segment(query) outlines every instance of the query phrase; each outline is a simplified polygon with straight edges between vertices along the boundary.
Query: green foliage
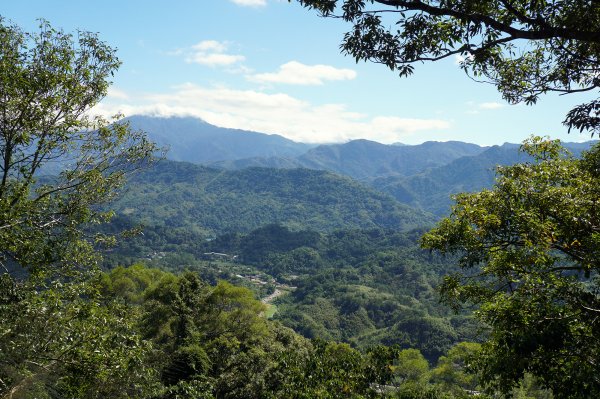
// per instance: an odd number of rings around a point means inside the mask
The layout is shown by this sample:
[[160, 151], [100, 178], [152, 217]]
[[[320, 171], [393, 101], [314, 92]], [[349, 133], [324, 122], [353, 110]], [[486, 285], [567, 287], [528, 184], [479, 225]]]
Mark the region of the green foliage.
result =
[[[106, 121], [88, 116], [89, 110], [104, 97], [112, 76], [120, 64], [113, 49], [88, 32], [78, 32], [77, 38], [53, 28], [46, 22], [41, 20], [38, 32], [28, 33], [0, 18], [0, 79], [2, 90], [0, 101], [0, 265], [3, 270], [0, 280], [0, 395], [34, 397], [44, 391], [68, 397], [127, 397], [144, 393], [152, 374], [143, 364], [147, 348], [134, 327], [134, 316], [118, 303], [105, 304], [97, 291], [99, 284], [94, 269], [99, 258], [93, 246], [112, 242], [113, 238], [103, 235], [88, 237], [83, 233], [86, 226], [107, 221], [112, 213], [99, 211], [98, 206], [112, 199], [127, 173], [150, 161], [155, 147], [146, 141], [142, 133], [133, 132], [124, 124], [107, 125]], [[60, 171], [54, 178], [40, 177], [58, 163]]]
[[[344, 38], [341, 49], [358, 60], [368, 60], [382, 64], [404, 76], [412, 75], [415, 62], [434, 61], [456, 56], [462, 57], [461, 67], [475, 79], [483, 79], [495, 85], [506, 100], [512, 103], [523, 102], [530, 104], [536, 103], [540, 95], [548, 92], [571, 93], [597, 90], [600, 85], [597, 77], [600, 48], [600, 8], [596, 2], [459, 0], [455, 1], [433, 0], [422, 1], [414, 0], [297, 0], [304, 6], [318, 10], [325, 16], [338, 16], [354, 25]], [[595, 100], [576, 107], [569, 112], [564, 122], [570, 129], [585, 130], [597, 135], [600, 128], [600, 103]]]
[[432, 371], [432, 381], [442, 387], [445, 392], [452, 392], [458, 395], [465, 391], [476, 391], [478, 387], [478, 381], [477, 376], [473, 371], [473, 364], [480, 351], [480, 344], [467, 342], [461, 342], [450, 349], [447, 354], [439, 359], [437, 365]]
[[517, 387], [513, 389], [512, 396], [515, 399], [552, 399], [555, 397], [550, 390], [540, 388], [539, 384], [536, 379], [529, 374], [525, 374], [524, 378]]
[[442, 293], [446, 301], [455, 306], [468, 302], [480, 305], [477, 316], [491, 327], [490, 340], [483, 345], [478, 367], [485, 382], [508, 393], [527, 372], [538, 378], [542, 386], [550, 388], [557, 397], [573, 398], [594, 397], [600, 392], [600, 386], [597, 382], [599, 349], [596, 338], [599, 330], [597, 315], [600, 304], [598, 280], [600, 238], [598, 214], [600, 147], [595, 146], [579, 160], [567, 155], [558, 142], [532, 138], [522, 148], [535, 158], [536, 162], [499, 168], [497, 184], [491, 190], [457, 196], [452, 215], [423, 237], [423, 244], [428, 248], [461, 255], [462, 274], [447, 277], [442, 287]]
[[104, 301], [96, 294], [94, 280], [64, 283], [54, 282], [41, 292], [38, 287], [28, 282], [18, 282], [5, 274], [2, 278], [2, 301], [0, 305], [0, 372], [1, 378], [0, 392], [21, 397], [28, 397], [32, 390], [46, 389], [60, 396], [97, 398], [110, 397], [126, 397], [143, 394], [149, 387], [153, 372], [144, 364], [149, 347], [142, 339], [136, 328], [136, 314], [118, 302]]
[[248, 265], [253, 274], [262, 272], [295, 287], [289, 294], [277, 299], [278, 312], [273, 317], [307, 337], [350, 342], [360, 347], [384, 343], [388, 345], [398, 344], [405, 348], [418, 347], [432, 362], [459, 340], [476, 339], [477, 327], [467, 315], [453, 316], [448, 308], [439, 305], [434, 287], [441, 281], [441, 276], [453, 267], [453, 260], [434, 256], [418, 247], [418, 238], [422, 232], [401, 233], [387, 230], [372, 230], [338, 231], [329, 235], [308, 231], [292, 231], [281, 226], [269, 225], [246, 234], [228, 234], [196, 246], [193, 253], [200, 258], [203, 253], [216, 252], [236, 256], [236, 264], [229, 264], [197, 261], [188, 265], [200, 270], [202, 275], [209, 274], [204, 270], [219, 267], [222, 277], [237, 282], [236, 274], [249, 272], [232, 272], [228, 277], [224, 269], [241, 270]]
[[[21, 300], [13, 297], [14, 308], [2, 307], [1, 331], [11, 339], [3, 341], [1, 362], [4, 382], [10, 383], [13, 377], [20, 378], [18, 385], [11, 390], [15, 397], [112, 397], [167, 398], [190, 397], [208, 398], [223, 397], [310, 398], [376, 398], [385, 396], [374, 383], [392, 387], [395, 397], [414, 398], [445, 398], [426, 382], [429, 376], [427, 363], [418, 351], [380, 347], [365, 354], [345, 344], [307, 340], [279, 324], [268, 321], [262, 315], [264, 307], [248, 290], [222, 282], [215, 286], [207, 285], [191, 271], [177, 275], [137, 265], [129, 268], [117, 268], [102, 276], [96, 284], [82, 283], [94, 290], [99, 289], [103, 295], [81, 296], [81, 288], [73, 289], [74, 298], [67, 298], [65, 287], [56, 292], [46, 289], [44, 296], [31, 292], [32, 303], [24, 298], [25, 290], [18, 289]], [[17, 366], [26, 358], [40, 369], [28, 369], [26, 375], [20, 376]], [[31, 348], [21, 344], [18, 339], [41, 343]], [[38, 319], [44, 319], [47, 331], [30, 327], [40, 325]], [[57, 361], [57, 354], [71, 359], [67, 364]], [[48, 333], [56, 335], [52, 341], [44, 340]], [[39, 348], [51, 342], [44, 352]], [[71, 321], [65, 325], [63, 316]]]
[[[116, 242], [114, 225], [97, 234], [91, 225], [108, 221], [113, 213], [102, 211], [124, 181], [126, 173], [149, 162], [155, 147], [124, 124], [107, 125], [104, 120], [87, 118], [87, 113], [106, 93], [110, 77], [119, 65], [112, 49], [87, 32], [80, 32], [77, 40], [42, 21], [38, 34], [25, 33], [0, 21], [0, 77], [5, 95], [0, 100], [0, 261], [6, 272], [0, 275], [0, 396], [14, 398], [120, 398], [218, 398], [369, 398], [381, 396], [372, 385], [374, 377], [385, 384], [392, 377], [377, 368], [392, 369], [385, 359], [374, 365], [371, 357], [345, 343], [310, 341], [264, 316], [266, 307], [247, 289], [221, 280], [212, 286], [192, 271], [176, 274], [137, 265], [100, 274], [96, 267], [101, 258], [96, 249]], [[233, 220], [217, 220], [227, 214], [240, 219], [240, 206], [247, 206], [245, 228], [264, 225], [264, 220], [290, 219], [293, 227], [312, 223], [327, 231], [337, 224], [405, 229], [429, 219], [353, 182], [323, 172], [251, 170], [235, 175], [168, 163], [157, 181], [141, 186], [147, 199], [159, 194], [184, 206], [166, 218], [149, 241], [135, 241], [131, 252], [158, 243], [173, 253], [183, 245], [187, 251], [172, 255], [172, 262], [195, 261], [194, 255], [222, 244], [242, 253], [245, 260], [272, 269], [274, 274], [301, 273], [304, 280], [313, 271], [327, 277], [318, 289], [327, 295], [311, 294], [309, 285], [299, 286], [298, 292], [320, 305], [324, 314], [309, 314], [317, 328], [333, 336], [343, 330], [349, 340], [373, 328], [387, 316], [378, 304], [394, 307], [395, 295], [377, 293], [379, 270], [393, 270], [410, 275], [411, 282], [403, 293], [401, 310], [409, 313], [409, 291], [430, 293], [430, 281], [406, 270], [427, 255], [407, 252], [412, 261], [404, 265], [390, 246], [416, 238], [390, 232], [340, 232], [327, 237], [313, 231], [296, 231], [270, 224], [246, 236], [232, 234], [213, 242], [204, 241], [206, 229], [223, 230], [233, 227]], [[212, 210], [215, 226], [187, 222], [197, 188], [205, 193], [207, 202], [228, 199], [219, 212]], [[423, 357], [413, 350], [405, 360], [400, 352], [402, 378], [424, 384], [427, 367]], [[382, 240], [384, 249], [371, 258], [372, 239]], [[272, 187], [277, 187], [276, 196], [255, 204]], [[50, 164], [60, 164], [56, 177], [40, 176], [51, 171]], [[190, 176], [198, 179], [187, 192], [172, 189], [188, 185]], [[426, 305], [416, 314], [429, 318]], [[337, 283], [353, 281], [353, 285], [343, 288]], [[143, 175], [133, 181], [149, 183]], [[353, 198], [353, 204], [339, 198]], [[173, 212], [164, 204], [163, 212]], [[326, 320], [331, 313], [340, 316]]]
[[[480, 339], [478, 326], [468, 314], [453, 315], [448, 308], [439, 304], [439, 297], [434, 288], [440, 283], [443, 275], [454, 268], [454, 260], [432, 255], [417, 246], [421, 231], [402, 233], [386, 230], [369, 230], [338, 231], [327, 235], [309, 231], [293, 231], [281, 226], [269, 225], [246, 234], [227, 234], [208, 241], [190, 235], [186, 237], [170, 235], [167, 230], [160, 230], [163, 244], [155, 240], [156, 229], [146, 228], [144, 236], [134, 238], [139, 243], [148, 236], [152, 239], [144, 244], [156, 251], [173, 251], [151, 261], [153, 265], [178, 270], [189, 268], [199, 272], [203, 279], [214, 284], [221, 279], [252, 288], [258, 297], [267, 297], [269, 285], [253, 284], [248, 276], [258, 275], [264, 282], [275, 281], [287, 284], [289, 288], [279, 287], [289, 293], [276, 299], [277, 312], [273, 317], [307, 337], [349, 342], [362, 348], [378, 344], [399, 345], [405, 348], [419, 348], [429, 361], [434, 361], [458, 341]], [[112, 262], [140, 261], [141, 257], [123, 256], [121, 246], [111, 252]], [[214, 252], [227, 254], [229, 261], [217, 261], [203, 254]], [[126, 246], [125, 253], [129, 254], [132, 246]]]
[[356, 399], [377, 397], [375, 391], [371, 388], [368, 362], [367, 358], [358, 351], [345, 344], [340, 344], [331, 342], [315, 341], [309, 352], [309, 357], [302, 359], [293, 359], [286, 354], [282, 359], [286, 368], [288, 367], [292, 372], [282, 391], [273, 397], [306, 399], [311, 398], [329, 399], [340, 398], [351, 398]]
[[[98, 212], [94, 206], [110, 200], [124, 180], [124, 175], [127, 171], [148, 160], [155, 148], [139, 133], [131, 132], [125, 124], [107, 125], [103, 119], [90, 119], [87, 113], [106, 93], [110, 79], [119, 65], [114, 50], [102, 42], [93, 34], [80, 31], [76, 41], [71, 35], [53, 29], [47, 22], [41, 21], [39, 32], [26, 33], [0, 19], [0, 56], [3, 60], [0, 70], [3, 92], [0, 102], [0, 235], [1, 249], [0, 260], [6, 269], [25, 268], [28, 273], [42, 273], [51, 266], [52, 271], [67, 264], [65, 272], [84, 266], [94, 261], [89, 242], [82, 240], [81, 227], [83, 223], [98, 223], [110, 217], [110, 213]], [[52, 164], [58, 162], [64, 167], [58, 177], [39, 180], [39, 175]]]
[[400, 351], [394, 363], [393, 370], [394, 379], [398, 385], [407, 384], [421, 386], [425, 385], [429, 378], [429, 364], [418, 349], [406, 349], [401, 351]]
[[[147, 365], [160, 371], [160, 386], [154, 389], [154, 397], [169, 398], [188, 395], [195, 397], [220, 397], [325, 398], [372, 397], [368, 358], [360, 352], [345, 344], [319, 342], [311, 343], [278, 324], [267, 321], [262, 315], [265, 306], [254, 299], [251, 291], [223, 282], [214, 287], [205, 284], [192, 272], [176, 275], [136, 266], [131, 268], [114, 270], [104, 278], [105, 295], [114, 300], [134, 298], [142, 298], [136, 305], [140, 334], [152, 342], [155, 354], [147, 360]], [[150, 274], [158, 278], [152, 285], [134, 284], [121, 284], [122, 281], [141, 281]]]
[[302, 169], [285, 170], [279, 169], [253, 168], [237, 171], [223, 171], [185, 163], [163, 161], [131, 179], [123, 196], [110, 206], [119, 214], [127, 216], [135, 223], [176, 231], [179, 236], [201, 234], [205, 238], [232, 232], [248, 232], [272, 223], [283, 224], [295, 230], [331, 231], [341, 228], [388, 228], [404, 230], [431, 224], [432, 218], [424, 213], [400, 204], [392, 198], [348, 178], [321, 171]]

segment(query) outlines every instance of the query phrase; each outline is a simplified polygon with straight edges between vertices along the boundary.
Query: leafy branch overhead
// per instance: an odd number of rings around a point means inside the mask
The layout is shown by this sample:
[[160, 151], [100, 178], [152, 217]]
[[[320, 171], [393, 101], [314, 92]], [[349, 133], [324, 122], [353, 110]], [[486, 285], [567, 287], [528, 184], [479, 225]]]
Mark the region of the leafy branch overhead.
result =
[[[405, 77], [413, 73], [415, 62], [436, 61], [455, 56], [461, 59], [460, 65], [471, 77], [494, 84], [508, 102], [534, 104], [542, 93], [553, 92], [564, 94], [596, 91], [600, 86], [600, 3], [592, 1], [455, 0], [297, 0], [306, 7], [317, 10], [325, 17], [342, 18], [354, 26], [344, 37], [341, 47], [342, 51], [356, 59], [381, 63]], [[568, 128], [600, 135], [600, 102], [596, 100], [577, 106], [567, 113], [564, 123]]]

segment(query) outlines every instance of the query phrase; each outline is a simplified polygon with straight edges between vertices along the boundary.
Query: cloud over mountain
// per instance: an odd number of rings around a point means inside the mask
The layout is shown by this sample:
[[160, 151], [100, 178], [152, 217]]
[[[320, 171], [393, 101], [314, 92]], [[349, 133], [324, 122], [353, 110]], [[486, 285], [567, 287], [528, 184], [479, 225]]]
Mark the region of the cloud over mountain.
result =
[[394, 115], [372, 115], [351, 110], [344, 104], [334, 103], [316, 104], [282, 92], [266, 92], [254, 90], [241, 90], [224, 87], [207, 87], [189, 83], [174, 87], [170, 92], [140, 95], [128, 102], [108, 99], [95, 108], [95, 112], [104, 115], [113, 115], [120, 112], [126, 115], [136, 114], [162, 116], [195, 116], [217, 126], [250, 130], [281, 135], [292, 140], [311, 143], [323, 143], [342, 142], [365, 137], [384, 143], [403, 141], [415, 134], [438, 132], [448, 129], [451, 125], [451, 121], [435, 118], [411, 118]]

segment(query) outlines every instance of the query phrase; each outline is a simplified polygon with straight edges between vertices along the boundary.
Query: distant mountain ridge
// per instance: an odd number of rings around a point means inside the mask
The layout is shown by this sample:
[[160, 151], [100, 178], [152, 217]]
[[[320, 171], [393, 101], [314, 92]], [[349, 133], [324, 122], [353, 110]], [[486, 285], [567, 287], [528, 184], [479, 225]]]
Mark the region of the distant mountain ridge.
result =
[[198, 164], [207, 164], [218, 161], [242, 159], [256, 157], [271, 157], [275, 156], [290, 157], [301, 155], [314, 146], [309, 144], [295, 142], [278, 135], [270, 135], [256, 132], [234, 129], [223, 128], [212, 125], [198, 118], [188, 117], [176, 117], [162, 118], [136, 115], [125, 119], [133, 129], [145, 131], [148, 135], [149, 139], [161, 146], [167, 146], [169, 150], [167, 156], [170, 160], [191, 162]]
[[395, 175], [408, 176], [430, 168], [443, 165], [463, 156], [475, 155], [484, 151], [485, 147], [456, 141], [442, 142], [428, 142], [415, 146], [393, 144], [387, 145], [363, 139], [355, 140], [341, 144], [326, 144], [317, 146], [313, 144], [299, 143], [280, 136], [234, 129], [220, 128], [197, 118], [187, 117], [174, 117], [166, 118], [142, 116], [133, 116], [126, 119], [134, 129], [140, 129], [148, 133], [150, 139], [161, 145], [170, 147], [166, 157], [171, 160], [188, 162], [232, 170], [251, 167], [290, 168], [305, 168], [330, 171], [359, 179]]
[[387, 145], [363, 139], [341, 144], [323, 145], [309, 150], [297, 158], [303, 167], [332, 171], [359, 179], [363, 179], [381, 176], [397, 175], [408, 176], [433, 167], [444, 165], [460, 157], [480, 154], [485, 148], [477, 145], [454, 141], [444, 142], [434, 142], [430, 141], [419, 145], [409, 146]]
[[[506, 166], [521, 162], [533, 161], [531, 157], [519, 151], [520, 145], [506, 143], [500, 146], [493, 146], [476, 155], [461, 157], [445, 165], [427, 170], [410, 176], [391, 176], [373, 179], [369, 182], [374, 188], [391, 195], [402, 203], [425, 210], [439, 216], [443, 216], [449, 212], [452, 202], [451, 195], [463, 192], [475, 192], [492, 186], [496, 178], [495, 170], [498, 165]], [[564, 143], [564, 145], [573, 155], [578, 156], [591, 146], [591, 142], [583, 143]]]
[[[443, 142], [428, 142], [418, 145], [405, 145], [398, 143], [387, 145], [363, 139], [340, 144], [313, 145], [291, 141], [280, 136], [216, 127], [196, 118], [160, 118], [135, 116], [129, 118], [132, 127], [146, 131], [151, 139], [162, 145], [170, 145], [167, 159], [190, 162], [229, 171], [242, 171], [249, 168], [296, 169], [300, 168], [326, 171], [351, 177], [395, 198], [399, 202], [439, 216], [447, 214], [450, 209], [452, 194], [477, 191], [493, 186], [496, 165], [509, 165], [530, 159], [519, 151], [519, 144], [506, 143], [500, 146], [483, 147], [478, 145], [455, 141]], [[592, 142], [580, 143], [562, 143], [576, 155], [591, 146]]]
[[387, 145], [367, 140], [360, 139], [341, 144], [334, 144], [320, 145], [295, 158], [289, 157], [258, 157], [209, 163], [208, 166], [231, 170], [236, 170], [251, 167], [284, 168], [304, 168], [329, 171], [348, 176], [362, 181], [380, 177], [397, 176], [409, 176], [435, 167], [442, 166], [460, 157], [476, 155], [487, 149], [474, 144], [453, 141], [445, 142], [428, 142], [418, 145]]

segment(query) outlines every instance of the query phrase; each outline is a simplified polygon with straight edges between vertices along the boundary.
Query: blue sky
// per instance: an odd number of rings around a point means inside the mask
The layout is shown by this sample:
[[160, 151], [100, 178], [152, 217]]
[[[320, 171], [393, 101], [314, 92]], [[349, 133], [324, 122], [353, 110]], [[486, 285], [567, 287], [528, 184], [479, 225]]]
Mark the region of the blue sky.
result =
[[68, 31], [83, 30], [98, 32], [101, 39], [118, 48], [118, 54], [123, 63], [107, 96], [94, 112], [106, 114], [193, 115], [215, 125], [278, 134], [297, 141], [329, 143], [361, 138], [387, 143], [417, 144], [429, 140], [458, 140], [485, 145], [520, 142], [531, 134], [546, 135], [568, 141], [589, 140], [589, 134], [567, 133], [561, 122], [570, 107], [590, 97], [546, 95], [535, 106], [507, 105], [493, 86], [471, 81], [458, 67], [455, 60], [417, 65], [415, 75], [403, 79], [380, 65], [358, 63], [339, 52], [341, 37], [349, 27], [344, 21], [319, 18], [317, 14], [286, 0], [173, 0], [169, 2], [153, 0], [107, 0], [92, 2], [65, 0], [20, 0], [3, 3], [1, 15], [27, 30], [36, 30], [36, 18], [45, 18], [55, 27]]

